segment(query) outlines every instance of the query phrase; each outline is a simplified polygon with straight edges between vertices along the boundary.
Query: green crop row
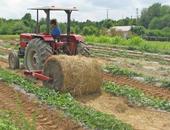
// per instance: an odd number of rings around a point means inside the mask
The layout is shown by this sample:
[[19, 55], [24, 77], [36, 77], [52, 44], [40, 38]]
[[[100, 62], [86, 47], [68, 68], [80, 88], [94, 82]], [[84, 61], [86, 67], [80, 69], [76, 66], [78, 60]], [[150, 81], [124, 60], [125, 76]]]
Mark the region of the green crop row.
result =
[[128, 101], [137, 105], [141, 106], [145, 106], [152, 107], [157, 109], [164, 110], [170, 112], [170, 102], [166, 100], [161, 99], [150, 96], [145, 95], [142, 91], [135, 88], [134, 88], [127, 86], [121, 86], [114, 83], [108, 82], [106, 82], [103, 87], [105, 91], [113, 94], [117, 96], [123, 96], [129, 99], [128, 100]]
[[1, 77], [4, 81], [9, 83], [10, 84], [16, 84], [29, 93], [35, 94], [41, 101], [48, 104], [58, 108], [62, 110], [68, 115], [74, 119], [80, 122], [86, 126], [92, 129], [103, 130], [132, 130], [132, 127], [129, 125], [121, 122], [114, 117], [110, 115], [105, 114], [101, 112], [99, 112], [91, 108], [86, 107], [77, 102], [70, 94], [62, 94], [53, 90], [43, 87], [39, 87], [35, 85], [31, 82], [15, 74], [10, 71], [2, 69], [0, 69], [0, 79]]
[[117, 75], [126, 76], [130, 78], [137, 77], [142, 77], [144, 80], [144, 82], [154, 84], [158, 82], [159, 83], [161, 83], [161, 86], [160, 87], [170, 88], [170, 81], [161, 79], [157, 79], [153, 77], [144, 75], [140, 73], [135, 72], [125, 68], [121, 68], [115, 65], [108, 65], [103, 68], [104, 72], [105, 72], [109, 73], [113, 75]]
[[142, 76], [142, 75], [135, 72], [128, 70], [130, 69], [121, 68], [115, 65], [108, 65], [104, 67], [104, 71], [108, 73], [110, 73], [114, 75], [121, 75], [125, 76], [130, 77]]
[[164, 42], [152, 41], [148, 41], [141, 39], [143, 38], [137, 37], [133, 37], [129, 39], [125, 39], [117, 36], [115, 37], [103, 36], [86, 36], [85, 39], [86, 42], [90, 44], [104, 45], [108, 45], [110, 46], [112, 45], [123, 46], [130, 50], [138, 50], [147, 52], [156, 53], [166, 54], [170, 54], [170, 42]]
[[0, 129], [3, 130], [19, 130], [12, 122], [6, 119], [0, 118]]
[[10, 111], [0, 110], [0, 130], [33, 130], [37, 129], [35, 127], [35, 123], [33, 122], [31, 122], [26, 119], [24, 114], [22, 113], [17, 113]]

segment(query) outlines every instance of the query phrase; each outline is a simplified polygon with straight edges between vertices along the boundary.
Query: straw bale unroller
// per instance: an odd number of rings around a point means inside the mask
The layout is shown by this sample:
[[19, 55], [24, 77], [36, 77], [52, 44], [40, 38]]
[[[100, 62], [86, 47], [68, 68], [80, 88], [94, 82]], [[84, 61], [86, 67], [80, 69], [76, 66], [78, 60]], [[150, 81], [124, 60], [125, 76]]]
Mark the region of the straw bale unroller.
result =
[[52, 78], [52, 80], [46, 81], [43, 82], [44, 86], [46, 86], [50, 88], [64, 92], [69, 92], [73, 95], [82, 95], [89, 94], [93, 93], [100, 92], [100, 88], [102, 84], [102, 72], [100, 64], [97, 61], [97, 60], [90, 58], [78, 56], [69, 56], [59, 55], [57, 56], [52, 56], [47, 59], [45, 63], [44, 68], [43, 70], [45, 75], [48, 76]]

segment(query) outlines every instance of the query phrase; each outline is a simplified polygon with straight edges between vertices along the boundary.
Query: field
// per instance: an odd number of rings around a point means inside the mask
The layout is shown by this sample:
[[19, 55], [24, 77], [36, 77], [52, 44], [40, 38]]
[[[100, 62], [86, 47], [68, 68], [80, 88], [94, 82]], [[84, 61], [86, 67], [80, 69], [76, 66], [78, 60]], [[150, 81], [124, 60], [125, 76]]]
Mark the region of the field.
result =
[[42, 86], [41, 82], [28, 78], [23, 75], [23, 70], [10, 70], [8, 66], [7, 54], [12, 49], [17, 49], [17, 45], [19, 41], [18, 36], [0, 36], [0, 98], [5, 100], [0, 100], [0, 129], [7, 128], [13, 130], [20, 130], [18, 129], [30, 130], [94, 130], [166, 130], [170, 129], [170, 68], [170, 52], [170, 43], [166, 42], [150, 42], [142, 40], [137, 37], [127, 40], [117, 37], [113, 38], [107, 37], [99, 37], [89, 36], [85, 38], [87, 40], [91, 53], [91, 57], [97, 60], [102, 66], [103, 79], [104, 81], [101, 93], [100, 93], [78, 97], [73, 96], [68, 93], [57, 92]]

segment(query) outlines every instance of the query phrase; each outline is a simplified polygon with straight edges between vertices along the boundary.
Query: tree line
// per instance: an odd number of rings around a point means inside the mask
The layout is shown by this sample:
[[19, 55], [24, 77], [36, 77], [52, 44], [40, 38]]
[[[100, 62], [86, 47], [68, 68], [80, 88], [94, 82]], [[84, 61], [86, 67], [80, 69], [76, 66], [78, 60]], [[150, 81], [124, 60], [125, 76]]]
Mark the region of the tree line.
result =
[[[106, 32], [109, 28], [113, 26], [130, 25], [135, 25], [136, 23], [136, 19], [124, 18], [126, 19], [123, 19], [116, 21], [110, 19], [106, 19], [98, 22], [88, 20], [84, 22], [80, 22], [73, 20], [71, 24], [71, 32], [78, 34], [87, 35], [100, 35], [106, 33]], [[19, 34], [25, 32], [35, 32], [36, 22], [36, 21], [32, 19], [32, 17], [30, 13], [26, 13], [21, 19], [9, 19], [9, 20], [2, 18], [0, 18], [0, 34]], [[39, 23], [41, 32], [45, 32], [46, 30], [46, 20], [45, 18], [41, 18]], [[66, 33], [66, 23], [59, 23], [59, 26], [63, 33]]]
[[[138, 35], [153, 36], [165, 36], [170, 37], [170, 6], [166, 5], [161, 5], [160, 3], [156, 3], [151, 6], [142, 10], [141, 15], [139, 19], [131, 18], [126, 18], [118, 20], [107, 19], [100, 21], [92, 21], [88, 20], [83, 22], [79, 22], [74, 20], [72, 21], [71, 32], [78, 34], [85, 35], [106, 35], [109, 28], [113, 27], [114, 26], [120, 26], [135, 25], [135, 27], [131, 29], [133, 33]], [[26, 13], [21, 19], [8, 19], [0, 18], [0, 34], [19, 34], [25, 32], [35, 32], [36, 21], [33, 19], [30, 13]], [[45, 32], [46, 28], [46, 23], [45, 18], [41, 18], [40, 21], [40, 28], [41, 32]], [[59, 23], [59, 26], [63, 33], [66, 33], [66, 23]]]

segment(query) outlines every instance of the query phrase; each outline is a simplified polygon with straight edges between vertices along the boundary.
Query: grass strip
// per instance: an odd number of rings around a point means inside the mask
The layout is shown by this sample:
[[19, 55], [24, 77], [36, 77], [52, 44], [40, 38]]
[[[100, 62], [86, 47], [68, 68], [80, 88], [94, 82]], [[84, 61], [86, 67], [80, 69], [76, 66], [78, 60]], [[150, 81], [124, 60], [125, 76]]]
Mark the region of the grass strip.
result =
[[69, 94], [62, 94], [53, 90], [43, 87], [39, 87], [35, 85], [31, 82], [26, 79], [25, 79], [10, 71], [6, 70], [0, 68], [0, 79], [1, 77], [4, 81], [9, 83], [10, 84], [16, 84], [18, 85], [27, 92], [30, 93], [34, 94], [43, 102], [56, 107], [62, 110], [68, 115], [72, 117], [74, 119], [80, 122], [86, 126], [91, 129], [104, 130], [132, 130], [132, 128], [131, 126], [127, 124], [122, 122], [114, 117], [110, 115], [105, 114], [101, 112], [99, 112], [91, 108], [81, 105]]
[[6, 40], [4, 41], [13, 40], [19, 39], [19, 35], [0, 35], [0, 40]]
[[122, 96], [128, 98], [128, 101], [131, 103], [133, 103], [137, 105], [142, 106], [152, 107], [156, 109], [164, 110], [170, 112], [170, 102], [166, 100], [161, 99], [150, 96], [145, 95], [142, 91], [135, 88], [134, 88], [127, 86], [121, 86], [111, 82], [106, 82], [103, 87], [105, 91], [115, 95], [118, 96]]
[[127, 47], [127, 49], [132, 50], [137, 50], [147, 52], [153, 53], [170, 54], [170, 42], [166, 42], [152, 41], [148, 41], [141, 39], [143, 38], [137, 37], [136, 36], [129, 39], [125, 39], [118, 36], [113, 37], [107, 36], [86, 36], [85, 39], [86, 42], [94, 45], [96, 44], [99, 45], [109, 45], [107, 46], [114, 45]]

